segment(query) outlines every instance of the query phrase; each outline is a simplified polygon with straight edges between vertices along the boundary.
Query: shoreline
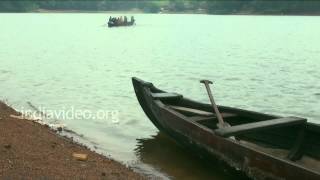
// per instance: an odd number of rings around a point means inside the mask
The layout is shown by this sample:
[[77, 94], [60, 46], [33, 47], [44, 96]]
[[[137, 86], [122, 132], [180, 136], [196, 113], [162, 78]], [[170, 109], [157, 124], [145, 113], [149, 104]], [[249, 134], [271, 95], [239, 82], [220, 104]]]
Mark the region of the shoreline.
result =
[[6, 104], [0, 101], [0, 150], [1, 154], [0, 159], [0, 179], [18, 179], [25, 178], [58, 179], [144, 179], [148, 179], [144, 176], [136, 172], [122, 164], [97, 153], [78, 143], [69, 138], [60, 135], [54, 130], [45, 125], [23, 118], [18, 118], [22, 115]]

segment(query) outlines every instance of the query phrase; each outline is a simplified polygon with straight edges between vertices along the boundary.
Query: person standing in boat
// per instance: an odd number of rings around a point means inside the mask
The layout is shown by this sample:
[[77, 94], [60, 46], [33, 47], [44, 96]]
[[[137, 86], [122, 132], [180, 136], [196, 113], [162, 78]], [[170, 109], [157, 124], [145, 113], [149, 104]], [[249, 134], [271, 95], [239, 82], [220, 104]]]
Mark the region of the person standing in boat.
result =
[[135, 21], [134, 16], [131, 16], [131, 24], [134, 24]]
[[124, 17], [120, 16], [120, 24], [123, 24], [123, 18]]
[[110, 15], [109, 19], [108, 24], [113, 22], [113, 19]]
[[120, 18], [118, 16], [115, 21], [118, 26], [120, 23]]
[[124, 24], [127, 24], [127, 16], [124, 16]]

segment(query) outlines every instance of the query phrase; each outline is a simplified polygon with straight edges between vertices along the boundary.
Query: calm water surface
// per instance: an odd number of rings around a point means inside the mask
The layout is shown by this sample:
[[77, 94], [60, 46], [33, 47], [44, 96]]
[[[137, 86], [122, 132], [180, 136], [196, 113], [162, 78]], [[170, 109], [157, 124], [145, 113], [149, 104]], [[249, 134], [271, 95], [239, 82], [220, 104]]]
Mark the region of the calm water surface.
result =
[[63, 119], [55, 119], [55, 123], [62, 123], [80, 135], [74, 137], [100, 152], [125, 163], [144, 173], [162, 178], [193, 179], [227, 179], [242, 178], [220, 164], [207, 163], [181, 148], [159, 132], [149, 121], [138, 104], [132, 87], [130, 77], [135, 76], [145, 79], [166, 90], [181, 93], [198, 101], [209, 102], [204, 87], [199, 83], [199, 79], [207, 78], [214, 81], [214, 93], [216, 101], [220, 104], [280, 115], [289, 115], [306, 117], [311, 121], [320, 123], [320, 65], [319, 61], [320, 57], [320, 28], [319, 17], [279, 16], [220, 16], [198, 15], [135, 15], [138, 26], [108, 29], [105, 24], [109, 14], [29, 14], [0, 14], [0, 98], [5, 99], [18, 110], [33, 109], [28, 102], [36, 106], [52, 110], [71, 109], [83, 109], [95, 112], [102, 110], [119, 112], [119, 122], [115, 122], [110, 119], [98, 120], [93, 118]]

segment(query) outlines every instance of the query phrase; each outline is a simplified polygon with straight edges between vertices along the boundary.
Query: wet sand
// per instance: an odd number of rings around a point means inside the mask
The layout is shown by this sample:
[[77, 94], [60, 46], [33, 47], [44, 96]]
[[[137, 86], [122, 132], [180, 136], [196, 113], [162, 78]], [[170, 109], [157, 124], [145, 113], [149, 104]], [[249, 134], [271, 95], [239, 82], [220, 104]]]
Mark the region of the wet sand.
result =
[[[76, 143], [69, 139], [59, 135], [48, 127], [32, 121], [24, 119], [15, 118], [11, 115], [19, 116], [20, 114], [5, 104], [0, 101], [0, 179], [35, 179], [33, 178], [42, 179], [146, 179], [146, 178], [123, 165], [117, 162], [91, 151], [85, 147]], [[72, 153], [80, 153], [87, 154], [88, 156], [87, 160], [81, 161], [74, 158]]]

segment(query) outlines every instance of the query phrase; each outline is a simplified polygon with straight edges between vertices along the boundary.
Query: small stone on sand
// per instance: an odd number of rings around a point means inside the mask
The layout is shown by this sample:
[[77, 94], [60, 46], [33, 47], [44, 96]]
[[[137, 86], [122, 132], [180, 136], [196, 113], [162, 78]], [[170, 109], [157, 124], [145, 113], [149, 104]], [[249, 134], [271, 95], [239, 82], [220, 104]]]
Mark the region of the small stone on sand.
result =
[[63, 131], [62, 130], [62, 127], [58, 127], [57, 130], [59, 132]]
[[6, 144], [5, 143], [4, 148], [9, 149], [11, 148], [11, 145], [10, 144]]
[[82, 161], [86, 161], [88, 159], [88, 155], [86, 154], [77, 153], [73, 153], [72, 155], [74, 159]]

